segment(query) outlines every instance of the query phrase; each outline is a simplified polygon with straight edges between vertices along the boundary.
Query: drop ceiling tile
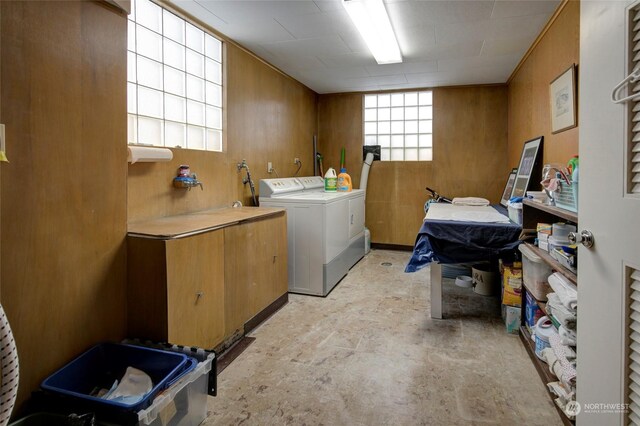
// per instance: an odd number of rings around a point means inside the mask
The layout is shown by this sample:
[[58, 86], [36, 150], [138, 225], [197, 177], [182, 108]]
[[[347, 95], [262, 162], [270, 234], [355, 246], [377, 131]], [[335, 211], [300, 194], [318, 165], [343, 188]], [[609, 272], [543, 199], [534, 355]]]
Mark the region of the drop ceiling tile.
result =
[[205, 23], [215, 29], [223, 27], [228, 24], [227, 23], [200, 4], [192, 0], [169, 0], [167, 1], [180, 9], [198, 18]]
[[355, 67], [328, 68], [312, 69], [308, 69], [304, 71], [305, 76], [315, 80], [325, 79], [330, 81], [334, 79], [340, 79], [357, 78], [370, 77], [370, 75], [364, 67], [355, 66]]
[[342, 0], [314, 0], [314, 2], [318, 8], [322, 11], [331, 11], [336, 10], [343, 9], [342, 2]]
[[254, 40], [258, 37], [261, 43], [267, 43], [291, 40], [295, 39], [280, 23], [273, 19], [264, 20], [247, 23], [230, 25], [226, 25], [223, 30], [225, 35], [234, 40], [242, 44], [255, 44]]
[[410, 84], [421, 85], [424, 87], [434, 87], [446, 85], [481, 84], [489, 84], [504, 83], [507, 77], [497, 69], [489, 69], [481, 71], [468, 69], [470, 70], [462, 70], [430, 73], [410, 74], [406, 75], [407, 80]]
[[348, 31], [340, 34], [340, 36], [352, 52], [360, 52], [367, 53], [371, 55], [368, 47], [365, 41], [358, 31]]
[[350, 53], [350, 50], [338, 35], [331, 36], [294, 40], [279, 42], [262, 44], [263, 48], [275, 55], [292, 58], [299, 55], [324, 56], [336, 55]]
[[530, 37], [531, 39], [529, 45], [532, 43], [549, 19], [549, 15], [533, 15], [535, 16], [515, 17], [490, 20], [491, 24], [485, 38], [493, 39], [500, 38], [511, 38], [516, 37], [523, 38]]
[[509, 38], [503, 39], [485, 40], [482, 50], [481, 56], [496, 56], [513, 54], [517, 55], [521, 58], [528, 49], [530, 45], [531, 39], [529, 38], [521, 39], [523, 38]]
[[459, 23], [440, 23], [435, 25], [435, 38], [436, 44], [453, 44], [481, 40], [485, 39], [488, 35], [492, 24], [490, 20], [478, 20], [478, 21]]
[[461, 58], [451, 58], [438, 60], [438, 71], [456, 71], [484, 67], [502, 67], [508, 69], [513, 70], [521, 58], [521, 55], [515, 54], [510, 55], [494, 56], [480, 56]]
[[427, 48], [436, 44], [435, 27], [434, 25], [421, 25], [423, 26], [405, 27], [399, 27], [395, 29], [396, 36], [403, 56], [410, 56], [418, 54], [425, 51]]
[[410, 55], [404, 55], [404, 61], [409, 62], [423, 62], [429, 60], [438, 60], [443, 59], [476, 56], [480, 55], [483, 43], [483, 40], [477, 40], [461, 43], [447, 44], [427, 45], [423, 46], [420, 51]]
[[396, 74], [398, 75], [380, 76], [373, 77], [355, 78], [348, 78], [343, 81], [349, 83], [352, 87], [357, 88], [367, 87], [374, 86], [382, 86], [392, 84], [398, 84], [407, 83], [407, 80], [404, 74]]
[[270, 55], [274, 64], [283, 69], [288, 69], [300, 71], [311, 69], [311, 70], [322, 69], [327, 68], [317, 57], [313, 56], [301, 56], [289, 57], [283, 58]]
[[296, 38], [309, 38], [339, 34], [347, 29], [351, 31], [355, 29], [347, 13], [344, 9], [337, 10], [320, 13], [316, 13], [299, 16], [286, 16], [276, 20], [291, 34]]
[[229, 24], [238, 24], [274, 18], [279, 18], [315, 13], [320, 11], [314, 2], [310, 1], [245, 1], [195, 0], [212, 13]]
[[371, 76], [380, 76], [398, 74], [429, 72], [438, 71], [438, 66], [437, 61], [427, 61], [425, 62], [405, 62], [397, 64], [390, 64], [367, 66], [366, 69]]
[[371, 53], [367, 52], [353, 52], [349, 53], [336, 55], [321, 55], [317, 57], [325, 66], [329, 67], [352, 66], [369, 66], [377, 64]]
[[427, 24], [461, 22], [468, 22], [490, 18], [493, 8], [493, 1], [477, 0], [465, 1], [411, 1], [388, 3], [386, 5], [387, 10], [394, 28], [402, 27], [421, 26]]
[[560, 2], [559, 0], [522, 0], [518, 1], [496, 1], [491, 18], [501, 18], [519, 16], [525, 16], [543, 14], [549, 16], [555, 11]]

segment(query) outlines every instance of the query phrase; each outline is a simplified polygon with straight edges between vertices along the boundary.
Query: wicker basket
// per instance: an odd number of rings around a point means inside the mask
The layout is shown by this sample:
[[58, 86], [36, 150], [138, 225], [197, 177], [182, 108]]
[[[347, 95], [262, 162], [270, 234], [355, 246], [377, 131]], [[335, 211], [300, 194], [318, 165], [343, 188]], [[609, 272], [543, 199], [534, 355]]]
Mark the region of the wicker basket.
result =
[[570, 186], [563, 182], [559, 182], [557, 190], [553, 192], [553, 198], [555, 202], [556, 207], [562, 208], [573, 212], [577, 212], [578, 208], [578, 182], [574, 182]]

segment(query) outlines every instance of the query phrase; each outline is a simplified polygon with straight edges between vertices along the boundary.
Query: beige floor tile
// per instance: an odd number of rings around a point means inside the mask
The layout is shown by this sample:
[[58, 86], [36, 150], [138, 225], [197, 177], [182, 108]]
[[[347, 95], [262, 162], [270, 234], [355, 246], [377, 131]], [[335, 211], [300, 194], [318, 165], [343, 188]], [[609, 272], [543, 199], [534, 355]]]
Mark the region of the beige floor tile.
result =
[[209, 415], [204, 425], [508, 425], [519, 424], [548, 426], [561, 424], [552, 402], [517, 336], [508, 335], [500, 318], [496, 318], [496, 301], [456, 287], [447, 281], [445, 288], [445, 310], [451, 319], [433, 320], [429, 317], [429, 268], [410, 274], [403, 273], [410, 253], [382, 250], [374, 250], [361, 260], [326, 298], [290, 294], [290, 302], [251, 334], [256, 341], [218, 377], [218, 397], [208, 399]]

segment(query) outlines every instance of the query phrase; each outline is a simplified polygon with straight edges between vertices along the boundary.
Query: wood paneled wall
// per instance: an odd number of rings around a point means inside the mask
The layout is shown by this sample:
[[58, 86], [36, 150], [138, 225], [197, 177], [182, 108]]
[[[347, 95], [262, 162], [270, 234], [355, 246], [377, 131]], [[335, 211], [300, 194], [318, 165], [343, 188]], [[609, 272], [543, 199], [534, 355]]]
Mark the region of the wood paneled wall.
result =
[[510, 167], [517, 167], [519, 162], [524, 142], [540, 135], [544, 136], [543, 158], [545, 163], [566, 163], [573, 155], [578, 154], [578, 127], [555, 134], [551, 134], [549, 84], [572, 64], [579, 64], [580, 12], [580, 2], [571, 0], [562, 4], [557, 16], [517, 71], [511, 78], [508, 85], [509, 111], [509, 127], [508, 162]]
[[126, 17], [99, 2], [35, 1], [1, 1], [0, 5], [2, 65], [1, 122], [6, 124], [8, 154], [11, 162], [1, 166], [2, 292], [2, 302], [12, 326], [20, 357], [20, 404], [45, 377], [96, 342], [122, 339], [125, 334], [125, 302], [126, 268], [125, 245], [126, 223], [126, 88]]
[[[494, 202], [499, 201], [509, 168], [506, 164], [507, 130], [507, 86], [478, 86], [480, 87], [434, 88], [434, 156], [432, 162], [374, 162], [370, 172], [366, 202], [366, 224], [372, 234], [372, 242], [390, 244], [412, 246], [424, 216], [423, 206], [428, 197], [424, 187], [429, 186], [443, 194], [451, 196], [478, 196], [487, 198]], [[320, 95], [318, 108], [319, 122], [319, 149], [325, 159], [325, 166], [339, 167], [339, 154], [342, 147], [346, 148], [346, 166], [355, 184], [355, 188], [359, 186], [362, 163], [362, 93], [350, 94]]]
[[[267, 162], [271, 161], [280, 176], [292, 176], [297, 167], [293, 163], [294, 157], [299, 157], [303, 163], [299, 176], [313, 174], [313, 151], [312, 140], [317, 128], [317, 102], [315, 93], [303, 85], [278, 71], [235, 45], [226, 43], [226, 151], [221, 153], [189, 150], [173, 149], [174, 160], [164, 163], [138, 163], [129, 165], [128, 186], [128, 218], [131, 222], [153, 218], [228, 206], [235, 200], [241, 200], [244, 205], [252, 205], [249, 186], [241, 184], [246, 172], [238, 173], [235, 165], [243, 159], [247, 160], [258, 193], [259, 180], [277, 176], [267, 173]], [[174, 189], [170, 184], [180, 164], [188, 164], [204, 185], [204, 191], [196, 187], [190, 191]]]

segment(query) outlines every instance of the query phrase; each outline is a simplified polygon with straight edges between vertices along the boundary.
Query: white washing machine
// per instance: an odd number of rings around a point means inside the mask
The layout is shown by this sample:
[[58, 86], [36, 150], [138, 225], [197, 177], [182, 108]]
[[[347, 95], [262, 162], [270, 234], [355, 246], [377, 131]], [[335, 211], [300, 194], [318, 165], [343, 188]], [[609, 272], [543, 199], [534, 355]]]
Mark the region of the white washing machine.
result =
[[364, 191], [356, 189], [350, 192], [324, 192], [324, 178], [314, 176], [312, 177], [265, 179], [260, 181], [260, 205], [266, 207], [277, 207], [286, 209], [287, 215], [288, 251], [288, 280], [290, 292], [313, 295], [326, 296], [335, 286], [364, 255], [364, 232], [365, 216]]

